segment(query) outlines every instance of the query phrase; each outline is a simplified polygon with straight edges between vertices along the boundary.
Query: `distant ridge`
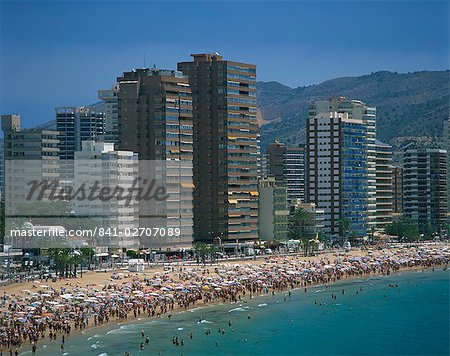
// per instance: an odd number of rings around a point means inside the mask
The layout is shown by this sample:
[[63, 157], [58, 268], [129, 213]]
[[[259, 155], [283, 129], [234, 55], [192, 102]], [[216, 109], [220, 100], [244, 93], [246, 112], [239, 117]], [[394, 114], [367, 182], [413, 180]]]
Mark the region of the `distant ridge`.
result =
[[[377, 134], [379, 140], [395, 145], [400, 142], [409, 142], [411, 137], [423, 137], [428, 141], [436, 141], [441, 139], [443, 128], [443, 121], [449, 118], [449, 93], [450, 71], [424, 71], [402, 74], [383, 71], [357, 77], [345, 77], [328, 80], [319, 84], [304, 87], [292, 88], [275, 81], [257, 83], [258, 97], [258, 121], [261, 125], [261, 145], [263, 150], [268, 143], [277, 139], [292, 145], [304, 142], [307, 109], [309, 101], [326, 98], [336, 95], [343, 95], [349, 98], [363, 100], [369, 105], [377, 106]], [[37, 126], [37, 128], [54, 128], [56, 124], [55, 119]], [[86, 106], [100, 110], [104, 109], [101, 101]]]
[[304, 142], [307, 108], [309, 101], [326, 98], [336, 95], [343, 95], [349, 98], [363, 100], [369, 105], [376, 106], [378, 110], [377, 117], [377, 133], [380, 140], [389, 143], [396, 142], [397, 138], [416, 136], [429, 136], [434, 140], [439, 139], [442, 134], [443, 121], [449, 118], [449, 89], [450, 71], [425, 71], [401, 74], [386, 71], [382, 71], [357, 77], [345, 77], [328, 80], [319, 84], [305, 87], [291, 88], [277, 82], [258, 82], [258, 104], [261, 116], [261, 122], [265, 123], [261, 128], [261, 144], [263, 148], [271, 141], [278, 139], [293, 145]]

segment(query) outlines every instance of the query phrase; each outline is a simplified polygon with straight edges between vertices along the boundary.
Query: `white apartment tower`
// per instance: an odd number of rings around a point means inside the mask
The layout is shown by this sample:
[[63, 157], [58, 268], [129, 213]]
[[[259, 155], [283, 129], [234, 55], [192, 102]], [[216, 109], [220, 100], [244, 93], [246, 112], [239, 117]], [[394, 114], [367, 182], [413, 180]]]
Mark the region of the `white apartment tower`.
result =
[[[132, 187], [135, 180], [138, 176], [138, 155], [130, 151], [120, 151], [114, 150], [114, 143], [90, 141], [82, 141], [82, 150], [75, 153], [75, 160], [74, 169], [75, 177], [74, 192], [84, 183], [86, 187], [92, 187], [97, 181], [101, 188], [113, 188], [118, 187], [123, 188], [125, 192]], [[111, 233], [98, 237], [99, 244], [117, 248], [134, 248], [139, 242], [128, 233], [139, 226], [139, 203], [134, 199], [128, 200], [115, 197], [107, 200], [96, 199], [72, 200], [74, 210], [76, 214], [92, 220], [99, 227], [109, 229]]]

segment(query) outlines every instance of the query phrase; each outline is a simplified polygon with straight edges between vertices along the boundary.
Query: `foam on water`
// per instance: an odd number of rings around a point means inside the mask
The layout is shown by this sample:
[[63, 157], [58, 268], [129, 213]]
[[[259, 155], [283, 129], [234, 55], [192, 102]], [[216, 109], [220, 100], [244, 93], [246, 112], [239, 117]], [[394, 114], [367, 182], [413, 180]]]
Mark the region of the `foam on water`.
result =
[[[245, 303], [232, 304], [228, 303], [222, 306], [201, 307], [184, 314], [174, 314], [170, 322], [166, 319], [154, 319], [122, 325], [106, 325], [95, 329], [95, 334], [101, 336], [101, 345], [95, 344], [94, 348], [101, 347], [103, 354], [118, 355], [128, 352], [133, 355], [139, 353], [139, 346], [142, 341], [140, 330], [151, 336], [151, 343], [145, 354], [179, 354], [181, 350], [172, 344], [171, 336], [175, 334], [184, 339], [183, 355], [205, 355], [213, 353], [218, 356], [231, 355], [273, 355], [284, 354], [298, 354], [298, 345], [302, 346], [302, 353], [321, 355], [339, 354], [353, 356], [361, 353], [374, 355], [387, 354], [418, 354], [449, 355], [449, 318], [450, 312], [448, 303], [450, 272], [425, 270], [422, 274], [404, 272], [399, 276], [394, 273], [387, 278], [378, 276], [356, 282], [348, 280], [329, 285], [328, 293], [304, 293], [304, 288], [292, 291], [289, 301], [283, 301], [284, 293], [277, 293], [276, 298], [269, 303], [268, 299], [256, 298]], [[66, 347], [75, 350], [77, 355], [97, 354], [83, 336], [75, 333], [66, 342]], [[59, 343], [51, 343], [43, 354], [59, 354]], [[338, 300], [331, 300], [330, 295], [334, 288]], [[226, 330], [226, 336], [217, 334], [217, 328]], [[389, 283], [398, 284], [399, 288], [390, 288]], [[94, 331], [87, 329], [87, 335], [92, 336]], [[365, 292], [355, 294], [362, 286]], [[365, 330], [363, 334], [354, 332], [354, 330]], [[322, 286], [311, 291], [324, 290]], [[251, 318], [246, 317], [251, 308]], [[323, 306], [315, 305], [315, 299]], [[286, 340], [297, 340], [287, 344]], [[211, 328], [211, 322], [218, 327]], [[404, 335], [414, 335], [413, 339]], [[192, 332], [193, 338], [188, 337]], [[345, 294], [339, 293], [343, 289]]]
[[206, 320], [205, 319], [200, 321], [199, 320], [198, 324], [206, 324], [204, 323], [208, 324], [212, 324], [214, 322]]

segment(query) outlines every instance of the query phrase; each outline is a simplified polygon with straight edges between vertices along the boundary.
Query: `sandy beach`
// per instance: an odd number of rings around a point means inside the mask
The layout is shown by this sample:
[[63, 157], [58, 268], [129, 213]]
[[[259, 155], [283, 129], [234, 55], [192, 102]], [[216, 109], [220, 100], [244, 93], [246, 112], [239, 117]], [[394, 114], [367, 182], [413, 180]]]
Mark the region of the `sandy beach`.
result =
[[[12, 284], [0, 288], [1, 298], [0, 311], [2, 315], [0, 330], [1, 344], [5, 350], [19, 349], [21, 345], [26, 348], [35, 348], [40, 339], [49, 337], [54, 340], [72, 332], [113, 322], [129, 320], [140, 317], [153, 317], [164, 316], [170, 318], [173, 313], [198, 306], [231, 301], [241, 301], [262, 293], [268, 294], [296, 288], [306, 288], [316, 284], [326, 284], [347, 278], [352, 278], [364, 275], [386, 274], [403, 269], [425, 268], [435, 266], [447, 266], [450, 261], [450, 246], [445, 244], [432, 244], [406, 248], [394, 248], [383, 250], [364, 251], [356, 250], [349, 253], [328, 253], [312, 257], [274, 255], [255, 260], [225, 261], [210, 265], [184, 265], [180, 263], [154, 267], [140, 273], [131, 273], [122, 270], [103, 272], [84, 272], [82, 278], [61, 279], [56, 281], [44, 280]], [[64, 337], [60, 348], [64, 349]]]

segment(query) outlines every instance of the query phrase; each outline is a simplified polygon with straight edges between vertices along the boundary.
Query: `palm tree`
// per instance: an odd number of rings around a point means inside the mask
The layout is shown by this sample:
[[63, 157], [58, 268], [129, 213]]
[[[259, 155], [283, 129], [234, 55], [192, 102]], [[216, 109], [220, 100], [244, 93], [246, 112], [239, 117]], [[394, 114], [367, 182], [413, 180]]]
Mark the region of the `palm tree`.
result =
[[92, 269], [91, 268], [92, 262], [92, 258], [94, 253], [92, 248], [90, 247], [82, 247], [84, 248], [80, 248], [83, 258], [83, 261], [87, 261], [88, 266], [88, 270]]
[[218, 247], [214, 245], [209, 245], [208, 248], [207, 252], [210, 256], [212, 264], [213, 263], [217, 261], [217, 257], [216, 253], [219, 251]]
[[79, 250], [75, 250], [71, 251], [71, 257], [70, 261], [71, 265], [73, 265], [74, 268], [73, 275], [75, 278], [77, 275], [77, 266], [80, 265], [81, 276], [82, 278], [82, 263], [84, 262], [85, 258], [85, 257], [81, 251]]
[[206, 257], [208, 254], [209, 250], [208, 245], [203, 242], [196, 242], [193, 247], [197, 257], [197, 263], [199, 263], [200, 259], [205, 266], [206, 263]]
[[347, 238], [347, 235], [350, 227], [350, 223], [348, 219], [346, 218], [340, 218], [338, 223], [339, 225], [339, 234], [343, 241]]
[[302, 208], [297, 208], [292, 216], [291, 215], [290, 222], [289, 237], [295, 239], [299, 239], [301, 242], [304, 249], [304, 255], [307, 256], [309, 251], [310, 244], [310, 240], [314, 237], [315, 229], [315, 221], [314, 214], [311, 213]]

